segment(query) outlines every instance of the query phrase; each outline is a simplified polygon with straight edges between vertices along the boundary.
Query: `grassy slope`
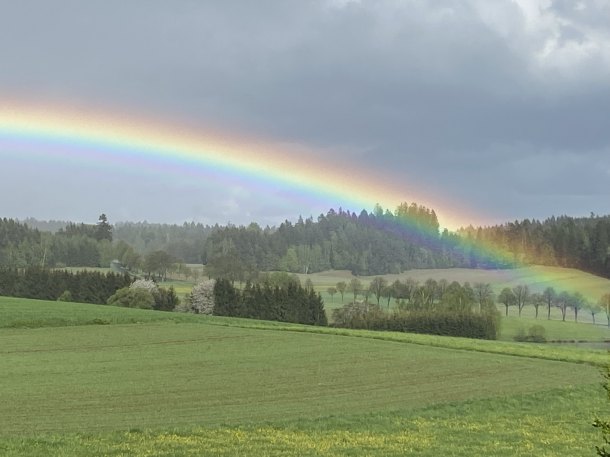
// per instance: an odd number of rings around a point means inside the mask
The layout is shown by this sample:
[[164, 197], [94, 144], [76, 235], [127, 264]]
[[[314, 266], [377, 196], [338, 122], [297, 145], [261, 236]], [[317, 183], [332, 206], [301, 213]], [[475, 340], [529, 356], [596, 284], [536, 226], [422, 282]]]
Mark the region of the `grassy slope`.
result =
[[4, 331], [0, 337], [1, 369], [3, 380], [0, 386], [0, 433], [11, 434], [23, 431], [91, 431], [121, 428], [227, 424], [234, 425], [270, 420], [389, 411], [396, 409], [410, 410], [439, 403], [538, 391], [543, 389], [589, 383], [596, 377], [594, 367], [583, 366], [576, 371], [571, 364], [356, 338], [191, 324], [147, 324]]
[[522, 317], [510, 316], [502, 319], [502, 326], [500, 339], [510, 341], [520, 328], [525, 330], [534, 325], [540, 325], [544, 327], [546, 331], [546, 339], [552, 341], [562, 340], [591, 341], [604, 341], [610, 339], [610, 328], [603, 325], [594, 325], [587, 323], [564, 322], [556, 320], [536, 319], [529, 317]]
[[10, 316], [19, 307], [45, 309], [51, 325], [80, 312], [82, 322], [100, 313], [116, 322], [146, 322], [139, 325], [77, 326], [60, 328], [0, 329], [0, 435], [1, 455], [363, 455], [518, 455], [592, 455], [591, 445], [600, 439], [588, 423], [604, 406], [596, 368], [588, 366], [485, 353], [476, 351], [522, 351], [521, 355], [552, 356], [545, 347], [401, 334], [375, 334], [231, 319], [177, 316], [192, 323], [173, 324], [176, 314], [87, 305], [0, 299], [0, 316]]
[[[0, 297], [0, 328], [29, 328], [118, 324], [140, 324], [166, 322], [175, 323], [190, 323], [264, 330], [272, 330], [354, 337], [480, 352], [511, 355], [598, 365], [603, 365], [606, 360], [605, 351], [543, 345], [516, 343], [508, 341], [491, 341], [390, 332], [383, 332], [315, 327], [286, 323], [234, 318], [229, 318], [122, 308], [111, 306], [56, 302], [4, 297]], [[565, 322], [540, 321], [540, 323], [557, 326], [556, 333], [563, 335], [578, 335], [578, 339], [592, 334], [586, 332], [598, 329], [588, 324], [577, 324]], [[526, 319], [515, 319], [505, 321], [511, 332], [515, 332], [519, 326], [530, 321]], [[571, 333], [565, 334], [564, 328], [571, 329]], [[603, 336], [607, 330], [600, 326]]]
[[[579, 270], [566, 268], [542, 266], [532, 266], [508, 270], [489, 270], [454, 268], [450, 269], [428, 269], [412, 270], [399, 274], [383, 275], [390, 283], [397, 279], [403, 280], [410, 278], [422, 283], [428, 279], [455, 281], [462, 283], [467, 281], [472, 284], [476, 282], [490, 283], [497, 292], [504, 287], [512, 287], [518, 284], [527, 284], [533, 292], [541, 292], [547, 287], [553, 287], [559, 291], [580, 291], [591, 300], [597, 301], [601, 295], [610, 291], [610, 280], [593, 275]], [[304, 281], [308, 277], [322, 290], [334, 285], [339, 281], [347, 282], [354, 277], [349, 272], [336, 270], [298, 276]], [[373, 277], [358, 277], [363, 283], [368, 284]]]
[[[547, 287], [553, 287], [558, 291], [580, 291], [590, 300], [595, 302], [605, 293], [610, 292], [610, 280], [574, 269], [542, 266], [531, 266], [509, 270], [485, 270], [456, 268], [452, 269], [434, 269], [412, 270], [403, 273], [383, 276], [387, 281], [392, 282], [397, 279], [404, 280], [410, 278], [422, 283], [429, 279], [455, 281], [462, 283], [467, 281], [473, 284], [477, 282], [490, 283], [497, 293], [504, 287], [513, 287], [519, 284], [528, 285], [533, 292], [541, 292]], [[308, 275], [299, 275], [302, 282], [308, 278], [312, 280], [317, 290], [324, 293], [325, 300], [331, 307], [340, 305], [340, 296], [336, 295], [333, 300], [325, 294], [327, 287], [335, 286], [338, 281], [348, 282], [354, 277], [347, 271], [332, 270]], [[364, 284], [368, 284], [373, 277], [364, 276], [359, 278]], [[352, 296], [346, 293], [346, 299]]]

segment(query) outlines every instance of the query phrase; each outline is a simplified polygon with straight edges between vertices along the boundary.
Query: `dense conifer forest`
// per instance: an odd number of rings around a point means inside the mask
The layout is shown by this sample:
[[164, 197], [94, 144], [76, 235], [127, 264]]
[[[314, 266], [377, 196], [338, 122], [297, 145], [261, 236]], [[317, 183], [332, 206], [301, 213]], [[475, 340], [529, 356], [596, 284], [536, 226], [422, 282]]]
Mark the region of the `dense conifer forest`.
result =
[[[605, 277], [610, 277], [610, 216], [595, 216], [577, 218], [566, 216], [554, 217], [541, 221], [527, 219], [489, 227], [465, 227], [456, 232], [440, 231], [435, 211], [416, 204], [402, 203], [394, 212], [377, 206], [371, 213], [364, 210], [357, 214], [348, 210], [333, 209], [317, 217], [299, 218], [296, 222], [286, 221], [276, 227], [261, 227], [255, 223], [245, 226], [211, 226], [193, 223], [178, 225], [145, 223], [120, 223], [112, 227], [102, 213], [97, 224], [68, 224], [53, 233], [31, 228], [28, 224], [5, 218], [0, 220], [0, 266], [19, 268], [27, 267], [107, 266], [116, 258], [128, 267], [149, 274], [156, 273], [163, 277], [170, 263], [206, 264], [210, 274], [244, 281], [259, 271], [277, 270], [302, 273], [311, 273], [331, 269], [348, 270], [358, 275], [375, 275], [400, 272], [411, 269], [463, 267], [470, 268], [509, 268], [520, 265], [535, 264], [578, 268]], [[45, 228], [45, 223], [33, 224]], [[495, 256], [500, 251], [505, 256]]]

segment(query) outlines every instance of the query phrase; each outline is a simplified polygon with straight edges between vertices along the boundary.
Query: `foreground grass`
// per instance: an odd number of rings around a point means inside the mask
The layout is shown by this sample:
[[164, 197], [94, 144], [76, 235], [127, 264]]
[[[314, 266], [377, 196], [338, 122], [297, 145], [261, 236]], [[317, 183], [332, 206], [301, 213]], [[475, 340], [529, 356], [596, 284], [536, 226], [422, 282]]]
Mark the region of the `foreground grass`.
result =
[[436, 404], [520, 393], [527, 393], [569, 385], [580, 385], [598, 381], [597, 369], [584, 365], [575, 370], [573, 364], [400, 343], [362, 338], [193, 324], [149, 323], [144, 325], [123, 325], [3, 330], [0, 334], [0, 399], [0, 433], [94, 431], [137, 428], [157, 429], [190, 425], [248, 424], [262, 421], [390, 411], [396, 409], [411, 410]]
[[[608, 410], [597, 367], [608, 360], [607, 353], [558, 347], [395, 333], [357, 331], [238, 319], [199, 316], [81, 304], [0, 298], [0, 397], [0, 456], [277, 456], [513, 456], [590, 456], [602, 439], [590, 423]], [[569, 360], [586, 364], [578, 365], [553, 360]]]
[[285, 420], [246, 425], [192, 426], [162, 430], [138, 429], [111, 432], [48, 434], [0, 437], [0, 452], [5, 456], [130, 456], [275, 456], [380, 456], [395, 457], [408, 455], [469, 457], [476, 456], [521, 457], [540, 456], [544, 457], [559, 456], [583, 457], [594, 455], [594, 444], [601, 444], [601, 437], [590, 425], [594, 417], [603, 413], [597, 399], [603, 396], [599, 386], [563, 387], [530, 395], [513, 395], [499, 398], [459, 402], [411, 411], [398, 411], [370, 414], [289, 421]]

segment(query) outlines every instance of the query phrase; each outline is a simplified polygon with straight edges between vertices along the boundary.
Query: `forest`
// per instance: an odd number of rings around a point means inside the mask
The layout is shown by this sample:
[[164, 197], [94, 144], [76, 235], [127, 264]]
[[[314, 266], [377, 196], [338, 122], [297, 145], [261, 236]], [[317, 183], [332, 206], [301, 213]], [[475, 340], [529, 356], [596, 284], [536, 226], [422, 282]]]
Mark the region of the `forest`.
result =
[[[275, 270], [300, 273], [312, 273], [331, 269], [348, 270], [357, 275], [379, 275], [415, 269], [460, 267], [489, 269], [506, 268], [533, 264], [576, 268], [610, 278], [610, 216], [595, 216], [576, 218], [567, 216], [551, 217], [543, 221], [526, 219], [488, 227], [465, 227], [453, 232], [440, 229], [435, 211], [414, 203], [403, 203], [393, 211], [377, 206], [370, 212], [363, 210], [358, 214], [341, 208], [333, 209], [316, 217], [300, 218], [295, 222], [286, 220], [277, 227], [261, 227], [254, 222], [246, 226], [185, 223], [181, 225], [159, 224], [143, 222], [110, 224], [105, 214], [101, 214], [97, 224], [68, 223], [57, 230], [58, 223], [49, 224], [28, 220], [29, 224], [5, 218], [0, 220], [0, 266], [22, 268], [28, 266], [51, 267], [106, 267], [116, 258], [130, 269], [163, 277], [169, 268], [183, 268], [184, 264], [205, 264], [209, 275], [243, 281], [263, 271]], [[44, 231], [48, 227], [53, 227], [55, 231]]]

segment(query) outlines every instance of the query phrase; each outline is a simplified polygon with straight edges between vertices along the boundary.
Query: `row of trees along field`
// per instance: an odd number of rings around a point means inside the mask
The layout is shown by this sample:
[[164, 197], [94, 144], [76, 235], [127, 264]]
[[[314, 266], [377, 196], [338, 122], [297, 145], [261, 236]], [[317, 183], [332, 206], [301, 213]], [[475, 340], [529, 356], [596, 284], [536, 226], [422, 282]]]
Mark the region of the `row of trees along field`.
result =
[[529, 306], [535, 308], [535, 319], [544, 309], [547, 319], [551, 319], [551, 309], [560, 309], [564, 322], [569, 312], [573, 313], [573, 318], [577, 323], [580, 312], [590, 313], [594, 324], [597, 315], [604, 312], [610, 327], [610, 293], [604, 295], [596, 302], [589, 301], [579, 292], [557, 291], [552, 287], [548, 287], [541, 293], [532, 293], [527, 285], [518, 285], [512, 288], [505, 287], [496, 298], [489, 283], [460, 284], [442, 279], [438, 281], [430, 279], [421, 284], [411, 279], [389, 283], [382, 277], [375, 277], [367, 287], [356, 277], [347, 282], [341, 281], [333, 287], [328, 287], [327, 292], [333, 300], [338, 293], [343, 304], [346, 293], [355, 304], [361, 296], [363, 303], [375, 302], [379, 305], [385, 305], [389, 311], [392, 299], [400, 310], [421, 310], [452, 307], [457, 304], [468, 309], [475, 309], [480, 312], [486, 309], [495, 309], [496, 304], [504, 306], [507, 317], [511, 308], [515, 308], [520, 317], [525, 306]]
[[[375, 278], [368, 289], [364, 289], [364, 301], [357, 302], [358, 279], [354, 279], [348, 284], [348, 288], [354, 295], [354, 301], [333, 311], [333, 324], [338, 327], [434, 334], [484, 339], [496, 339], [499, 331], [499, 314], [494, 304], [491, 288], [486, 284], [478, 284], [472, 287], [467, 283], [428, 280], [423, 286], [410, 281], [404, 282], [397, 281], [390, 286], [383, 286], [383, 278]], [[393, 294], [396, 298], [398, 306], [393, 310], [389, 310], [389, 302]], [[384, 294], [388, 297], [388, 308], [384, 309], [379, 303]], [[369, 303], [367, 291], [375, 295], [377, 303]], [[338, 283], [338, 288], [343, 289], [342, 285]]]
[[109, 274], [87, 271], [71, 272], [63, 270], [53, 270], [36, 267], [22, 269], [0, 268], [0, 295], [35, 299], [72, 301], [84, 303], [103, 304], [119, 289], [130, 285], [133, 279], [127, 275], [108, 273]]

